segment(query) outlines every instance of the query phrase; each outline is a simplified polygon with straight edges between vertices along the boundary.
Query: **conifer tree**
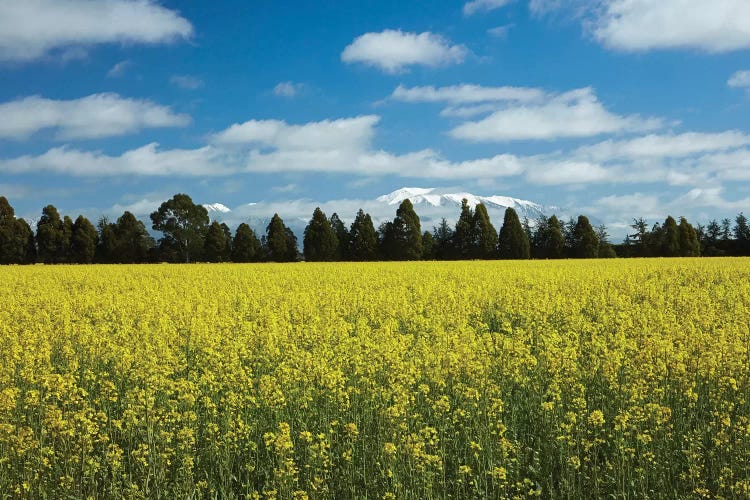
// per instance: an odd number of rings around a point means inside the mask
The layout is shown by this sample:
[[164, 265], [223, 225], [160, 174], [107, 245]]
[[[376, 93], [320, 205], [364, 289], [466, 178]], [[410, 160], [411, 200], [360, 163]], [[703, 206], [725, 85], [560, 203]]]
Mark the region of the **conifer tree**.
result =
[[547, 220], [547, 236], [545, 242], [545, 258], [552, 259], [560, 259], [565, 257], [565, 240], [559, 219], [554, 214]]
[[221, 224], [214, 220], [208, 227], [204, 241], [203, 258], [208, 262], [223, 262], [226, 256], [227, 251], [226, 244], [226, 236]]
[[60, 257], [60, 262], [74, 262], [72, 252], [73, 220], [67, 214], [63, 218], [62, 242], [58, 250]]
[[397, 245], [397, 253], [396, 260], [417, 260], [421, 259], [422, 253], [422, 236], [420, 220], [414, 209], [412, 204], [409, 199], [404, 199], [397, 210], [393, 225], [395, 233]]
[[70, 261], [81, 264], [89, 264], [93, 262], [97, 246], [98, 238], [98, 234], [95, 228], [88, 219], [80, 214], [73, 224], [72, 229], [70, 248]]
[[225, 251], [222, 257], [222, 262], [231, 262], [232, 258], [232, 246], [233, 240], [231, 230], [227, 224], [222, 222], [220, 225], [222, 229], [225, 243]]
[[661, 238], [661, 256], [668, 257], [676, 257], [680, 255], [681, 248], [680, 247], [680, 242], [679, 229], [674, 218], [669, 215], [662, 226], [663, 231]]
[[701, 247], [696, 230], [692, 226], [685, 217], [681, 217], [678, 229], [679, 235], [680, 255], [684, 257], [696, 257], [701, 255]]
[[607, 232], [606, 226], [602, 224], [596, 228], [596, 234], [599, 244], [598, 254], [598, 258], [616, 258], [617, 255], [613, 247], [609, 241], [609, 236]]
[[53, 205], [48, 205], [42, 209], [42, 215], [37, 224], [37, 237], [38, 255], [40, 260], [45, 263], [61, 263], [64, 256], [61, 253], [64, 238], [63, 231], [63, 223], [57, 210]]
[[455, 258], [454, 243], [454, 234], [453, 230], [449, 225], [446, 219], [442, 217], [440, 224], [436, 227], [433, 228], [434, 249], [433, 252], [436, 259], [441, 260], [449, 260]]
[[747, 219], [741, 211], [735, 219], [735, 225], [733, 229], [734, 235], [736, 242], [738, 253], [745, 256], [750, 255], [750, 228], [748, 225]]
[[304, 231], [303, 246], [303, 252], [306, 261], [315, 262], [337, 260], [341, 255], [341, 248], [347, 245], [339, 245], [338, 238], [328, 219], [318, 206], [314, 211], [311, 219]]
[[527, 234], [523, 228], [515, 210], [509, 207], [505, 210], [504, 222], [499, 234], [498, 245], [498, 252], [501, 259], [530, 259], [530, 245]]
[[349, 232], [350, 236], [350, 258], [354, 261], [372, 261], [377, 259], [378, 249], [378, 237], [372, 221], [371, 216], [360, 209], [357, 214]]
[[25, 242], [24, 245], [23, 257], [21, 263], [24, 264], [32, 264], [36, 262], [37, 254], [36, 243], [34, 233], [28, 223], [23, 219], [17, 219], [17, 236], [21, 241]]
[[459, 259], [470, 259], [474, 253], [475, 244], [474, 227], [474, 216], [472, 208], [468, 205], [468, 200], [464, 198], [461, 204], [461, 212], [457, 221], [453, 235], [453, 247], [455, 251], [455, 257]]
[[0, 197], [0, 264], [16, 264], [27, 263], [28, 235], [23, 229], [29, 226], [21, 219], [16, 219], [14, 209], [5, 197]]
[[495, 228], [492, 224], [486, 208], [483, 203], [479, 203], [474, 210], [472, 225], [475, 238], [473, 246], [474, 251], [472, 256], [479, 259], [492, 259], [497, 257], [498, 235]]
[[597, 235], [586, 216], [580, 215], [579, 216], [573, 231], [574, 239], [574, 255], [576, 258], [587, 259], [597, 258], [599, 254], [599, 241]]
[[241, 223], [236, 230], [232, 245], [232, 261], [242, 263], [255, 262], [261, 259], [261, 245], [254, 231], [245, 223]]
[[422, 236], [422, 260], [434, 260], [435, 258], [434, 249], [435, 251], [435, 241], [433, 235], [429, 231], [425, 231]]
[[337, 239], [337, 249], [335, 258], [332, 260], [349, 260], [350, 258], [349, 252], [350, 252], [349, 246], [350, 240], [350, 236], [343, 222], [340, 218], [337, 213], [333, 213], [330, 218], [329, 223], [335, 234]]
[[283, 221], [279, 215], [275, 213], [268, 225], [266, 231], [266, 239], [265, 237], [267, 258], [272, 261], [279, 262], [290, 262], [297, 260], [297, 240], [293, 233], [289, 228], [285, 226]]
[[148, 232], [143, 222], [139, 220], [129, 211], [125, 211], [109, 228], [100, 226], [100, 238], [105, 235], [110, 241], [106, 244], [109, 249], [110, 257], [110, 261], [121, 263], [142, 263], [148, 260], [149, 253], [154, 246], [154, 241]]

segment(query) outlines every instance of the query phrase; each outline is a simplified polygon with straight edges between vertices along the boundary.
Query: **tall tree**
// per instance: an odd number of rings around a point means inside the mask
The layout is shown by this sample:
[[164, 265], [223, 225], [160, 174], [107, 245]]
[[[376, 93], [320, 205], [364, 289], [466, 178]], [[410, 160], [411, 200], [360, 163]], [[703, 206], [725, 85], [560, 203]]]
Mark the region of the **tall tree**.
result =
[[33, 231], [27, 222], [23, 219], [17, 219], [17, 234], [20, 239], [25, 242], [24, 247], [23, 258], [21, 263], [26, 264], [33, 264], [37, 258], [37, 253], [35, 237]]
[[242, 263], [255, 262], [261, 259], [261, 244], [254, 231], [245, 223], [241, 223], [236, 230], [232, 245], [232, 261]]
[[481, 259], [492, 259], [497, 257], [498, 235], [495, 228], [492, 224], [486, 208], [483, 203], [479, 203], [475, 208], [473, 216], [473, 232], [475, 236], [474, 249], [474, 257]]
[[25, 263], [28, 240], [28, 235], [23, 231], [25, 222], [20, 219], [15, 219], [15, 213], [13, 208], [5, 197], [0, 197], [0, 264], [16, 264]]
[[97, 246], [98, 236], [96, 229], [86, 217], [79, 215], [73, 224], [71, 238], [71, 249], [70, 258], [71, 262], [82, 264], [89, 264], [93, 262]]
[[187, 194], [176, 194], [173, 198], [165, 202], [150, 216], [153, 223], [153, 230], [161, 231], [164, 235], [162, 239], [169, 245], [175, 247], [178, 251], [182, 261], [189, 262], [193, 259], [199, 258], [203, 247], [204, 239], [209, 223], [209, 217], [206, 208], [201, 205], [196, 205]]
[[65, 255], [63, 251], [64, 238], [63, 229], [63, 222], [56, 208], [52, 205], [48, 205], [42, 209], [42, 215], [37, 224], [37, 237], [38, 255], [40, 260], [45, 263], [58, 263], [63, 262]]
[[97, 223], [98, 238], [98, 242], [96, 254], [96, 261], [102, 263], [112, 263], [116, 262], [114, 255], [115, 249], [117, 243], [116, 238], [116, 224], [110, 222], [106, 216], [102, 216]]
[[741, 255], [750, 255], [750, 228], [746, 217], [741, 211], [735, 219], [735, 224], [733, 231], [737, 246], [738, 253]]
[[454, 243], [454, 234], [453, 230], [449, 225], [446, 219], [442, 217], [440, 224], [433, 228], [434, 250], [433, 252], [436, 259], [441, 260], [449, 260], [455, 258]]
[[701, 253], [701, 247], [696, 230], [692, 226], [685, 217], [681, 217], [678, 228], [680, 249], [680, 255], [686, 257], [698, 257]]
[[378, 237], [372, 221], [371, 216], [360, 209], [357, 214], [352, 224], [349, 232], [350, 236], [350, 258], [354, 261], [372, 261], [377, 259], [378, 249]]
[[[333, 261], [338, 259], [342, 256], [341, 251], [342, 247], [346, 247], [349, 245], [340, 245], [336, 234], [330, 222], [320, 208], [316, 207], [310, 220], [304, 231], [303, 244], [303, 253], [306, 261], [314, 262], [327, 261]], [[344, 228], [343, 237], [348, 238], [348, 233]]]
[[231, 262], [232, 258], [232, 248], [233, 240], [231, 230], [227, 224], [222, 222], [220, 225], [222, 229], [225, 243], [225, 251], [222, 257], [222, 262]]
[[455, 257], [459, 259], [470, 259], [474, 253], [475, 244], [474, 225], [474, 216], [472, 208], [469, 205], [468, 200], [464, 198], [461, 203], [461, 212], [457, 221], [453, 235], [453, 247], [455, 251]]
[[433, 235], [429, 231], [425, 231], [422, 236], [422, 260], [434, 260], [435, 258], [434, 249], [435, 251], [435, 241]]
[[668, 216], [663, 225], [663, 232], [661, 240], [661, 256], [668, 257], [676, 257], [680, 255], [680, 240], [679, 229], [674, 218], [670, 216]]
[[154, 246], [154, 242], [142, 221], [138, 220], [131, 212], [125, 211], [117, 220], [112, 229], [112, 234], [107, 236], [112, 238], [111, 249], [111, 256], [113, 261], [121, 263], [142, 263], [147, 261], [151, 250]]
[[401, 203], [396, 213], [396, 217], [394, 220], [394, 227], [397, 232], [396, 237], [399, 245], [398, 254], [398, 260], [420, 260], [422, 255], [422, 236], [420, 220], [414, 209], [412, 204], [409, 199], [405, 199]]
[[335, 234], [337, 239], [337, 246], [336, 255], [333, 260], [350, 260], [350, 250], [349, 246], [350, 242], [350, 236], [343, 222], [340, 218], [337, 213], [332, 213], [329, 223]]
[[599, 254], [599, 241], [596, 234], [587, 217], [579, 214], [574, 230], [574, 257], [579, 258], [588, 259], [597, 258]]
[[609, 241], [609, 236], [605, 225], [601, 224], [596, 229], [596, 235], [598, 239], [599, 245], [598, 254], [598, 258], [613, 258], [618, 257], [613, 247]]
[[542, 245], [542, 253], [545, 259], [560, 259], [565, 257], [565, 240], [559, 219], [553, 214], [547, 221], [545, 232], [545, 236]]
[[721, 220], [721, 240], [725, 241], [729, 241], [732, 235], [731, 228], [731, 221], [728, 217]]
[[527, 235], [520, 221], [516, 212], [513, 208], [510, 207], [505, 210], [504, 222], [499, 234], [498, 245], [498, 252], [501, 259], [530, 259], [530, 243]]
[[226, 236], [221, 224], [214, 220], [209, 226], [205, 236], [203, 252], [203, 257], [206, 261], [215, 263], [224, 261], [226, 257], [227, 251]]
[[289, 228], [285, 226], [283, 221], [278, 214], [274, 214], [266, 229], [266, 252], [269, 260], [277, 262], [288, 262], [297, 260], [297, 240], [293, 233]]

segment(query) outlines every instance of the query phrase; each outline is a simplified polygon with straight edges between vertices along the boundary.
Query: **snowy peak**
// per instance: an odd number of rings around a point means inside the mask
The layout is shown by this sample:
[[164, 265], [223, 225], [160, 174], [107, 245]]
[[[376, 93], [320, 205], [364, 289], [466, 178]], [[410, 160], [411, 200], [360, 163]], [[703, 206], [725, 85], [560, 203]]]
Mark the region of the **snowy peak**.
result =
[[210, 213], [228, 213], [232, 210], [220, 203], [214, 203], [212, 204], [204, 204], [203, 207]]
[[420, 205], [424, 206], [429, 205], [435, 207], [460, 206], [464, 198], [473, 207], [482, 202], [489, 209], [500, 209], [513, 208], [521, 215], [532, 217], [543, 214], [545, 210], [543, 206], [534, 202], [505, 196], [478, 196], [468, 192], [448, 193], [439, 193], [436, 188], [401, 188], [391, 193], [378, 197], [377, 201], [393, 205], [399, 204], [407, 198], [416, 206]]

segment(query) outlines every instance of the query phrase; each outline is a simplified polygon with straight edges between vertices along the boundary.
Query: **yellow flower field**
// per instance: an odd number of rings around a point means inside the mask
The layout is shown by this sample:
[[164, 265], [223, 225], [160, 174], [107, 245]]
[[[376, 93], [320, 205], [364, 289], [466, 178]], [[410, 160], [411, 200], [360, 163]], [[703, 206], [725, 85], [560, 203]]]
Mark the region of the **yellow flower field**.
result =
[[0, 267], [0, 498], [519, 498], [528, 496], [581, 498], [750, 497], [750, 259], [664, 259], [615, 261], [105, 266]]

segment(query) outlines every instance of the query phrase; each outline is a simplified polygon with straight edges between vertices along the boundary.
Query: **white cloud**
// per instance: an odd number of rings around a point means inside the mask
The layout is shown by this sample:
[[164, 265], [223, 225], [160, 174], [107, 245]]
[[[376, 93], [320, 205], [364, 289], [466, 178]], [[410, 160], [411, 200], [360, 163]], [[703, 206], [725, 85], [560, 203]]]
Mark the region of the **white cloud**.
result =
[[453, 45], [443, 37], [429, 32], [424, 32], [420, 34], [404, 32], [397, 30], [386, 30], [378, 33], [372, 32], [359, 36], [349, 45], [345, 48], [341, 55], [342, 61], [348, 63], [361, 63], [379, 68], [388, 73], [396, 73], [411, 65], [422, 65], [434, 67], [462, 63], [468, 53], [468, 49], [462, 45]]
[[191, 23], [176, 12], [163, 7], [152, 0], [111, 0], [103, 1], [81, 0], [8, 0], [0, 2], [0, 60], [13, 61], [28, 61], [40, 58], [51, 53], [55, 49], [82, 47], [106, 43], [154, 44], [189, 38], [194, 33]]
[[55, 129], [57, 138], [62, 139], [86, 139], [107, 137], [133, 133], [145, 128], [172, 127], [187, 126], [191, 120], [188, 115], [173, 113], [170, 108], [156, 104], [150, 101], [123, 98], [116, 94], [95, 94], [80, 99], [64, 101], [35, 96], [0, 104], [0, 138], [17, 139], [24, 139], [43, 129]]
[[464, 4], [463, 10], [464, 16], [469, 16], [479, 12], [488, 12], [502, 7], [508, 4], [512, 0], [474, 0]]
[[663, 123], [658, 119], [644, 119], [638, 116], [621, 116], [611, 113], [599, 102], [591, 88], [584, 88], [557, 95], [551, 96], [541, 104], [509, 106], [499, 110], [481, 120], [462, 124], [452, 130], [451, 135], [456, 138], [476, 142], [501, 142], [517, 140], [550, 140], [560, 138], [588, 137], [608, 133], [651, 130], [661, 127]]
[[548, 185], [575, 185], [606, 182], [613, 180], [613, 172], [595, 163], [583, 162], [568, 160], [540, 159], [537, 163], [527, 170], [526, 179], [533, 184]]
[[493, 37], [498, 38], [507, 38], [510, 29], [515, 26], [511, 24], [508, 25], [498, 26], [487, 30], [487, 33]]
[[125, 60], [115, 64], [107, 73], [107, 78], [116, 78], [122, 76], [125, 72], [133, 63], [129, 60]]
[[729, 87], [738, 88], [750, 88], [750, 70], [746, 70], [742, 71], [738, 71], [734, 73], [727, 83]]
[[421, 86], [409, 88], [399, 84], [390, 97], [395, 100], [414, 103], [419, 102], [445, 102], [453, 104], [465, 104], [508, 101], [531, 102], [543, 99], [546, 94], [540, 89], [535, 88], [506, 86], [498, 87], [490, 87], [468, 84], [461, 84], [447, 87]]
[[203, 87], [204, 83], [201, 79], [190, 75], [173, 75], [170, 79], [170, 83], [180, 88], [187, 90], [195, 90]]
[[305, 85], [301, 83], [296, 83], [289, 81], [284, 82], [280, 82], [274, 87], [273, 91], [276, 96], [283, 97], [291, 98], [296, 96], [305, 89]]
[[653, 134], [622, 141], [614, 141], [610, 140], [589, 146], [585, 146], [576, 150], [573, 155], [599, 161], [610, 161], [619, 159], [672, 158], [684, 157], [702, 153], [728, 150], [750, 145], [750, 135], [745, 134], [738, 131], [727, 131], [720, 133], [701, 133], [691, 132], [675, 135], [657, 135]]

